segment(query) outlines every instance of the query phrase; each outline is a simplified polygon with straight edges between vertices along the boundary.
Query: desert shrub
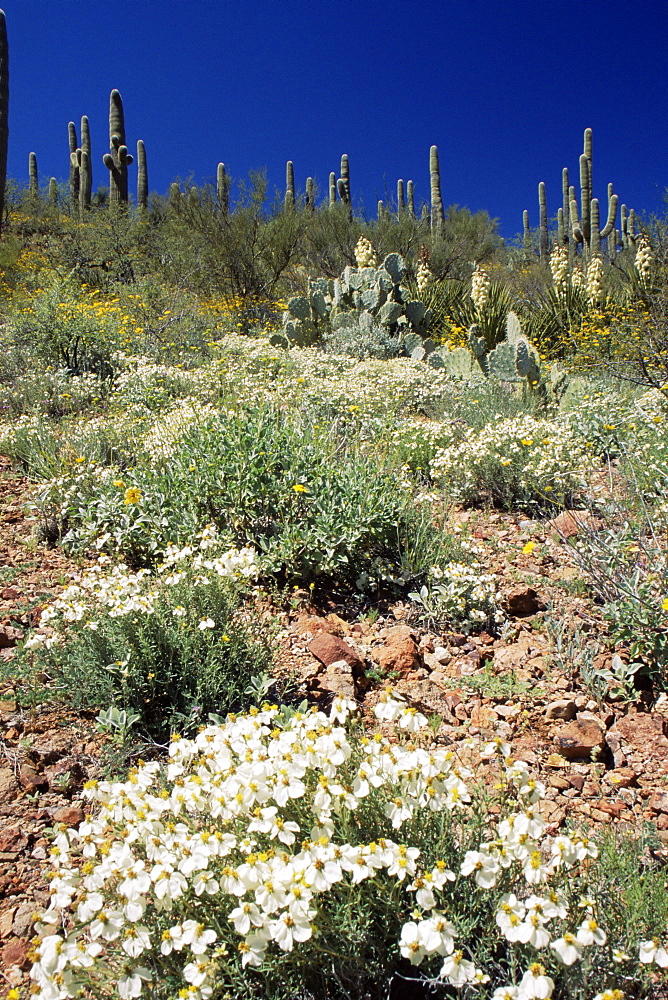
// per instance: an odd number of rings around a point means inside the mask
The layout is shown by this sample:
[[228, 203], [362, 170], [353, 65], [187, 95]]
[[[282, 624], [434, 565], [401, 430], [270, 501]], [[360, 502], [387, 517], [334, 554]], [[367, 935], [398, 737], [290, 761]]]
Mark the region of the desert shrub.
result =
[[113, 375], [112, 354], [119, 348], [126, 333], [125, 325], [130, 319], [116, 301], [101, 299], [98, 289], [83, 289], [71, 275], [64, 279], [54, 275], [26, 301], [16, 306], [11, 317], [13, 336], [18, 346], [29, 345], [31, 353], [44, 364], [66, 369], [73, 374], [91, 372], [102, 378], [109, 378]]
[[5, 454], [19, 464], [29, 477], [50, 480], [50, 484], [37, 495], [38, 506], [43, 508], [45, 504], [52, 508], [51, 495], [76, 492], [84, 481], [94, 488], [95, 477], [101, 472], [105, 476], [112, 465], [124, 465], [134, 460], [142, 435], [142, 414], [129, 413], [119, 418], [110, 418], [103, 416], [74, 416], [69, 420], [51, 421], [39, 414], [23, 415], [13, 423], [0, 425], [0, 446]]
[[489, 501], [508, 509], [526, 506], [549, 508], [563, 503], [584, 488], [592, 464], [584, 444], [566, 422], [525, 416], [492, 422], [480, 430], [468, 429], [461, 443], [439, 450], [431, 464], [432, 476], [456, 499], [466, 502]]
[[420, 995], [443, 995], [484, 987], [487, 996], [516, 998], [590, 996], [612, 987], [631, 988], [635, 997], [651, 996], [651, 975], [668, 961], [662, 940], [668, 909], [661, 872], [652, 871], [632, 846], [622, 852], [608, 839], [602, 852], [581, 832], [549, 836], [536, 804], [545, 791], [524, 763], [508, 759], [509, 747], [498, 740], [480, 749], [489, 777], [488, 790], [472, 782], [473, 742], [444, 747], [431, 742], [425, 717], [385, 692], [375, 710], [378, 719], [393, 729], [392, 736], [364, 732], [351, 715], [351, 704], [337, 698], [330, 712], [289, 712], [268, 705], [199, 732], [192, 741], [174, 737], [166, 765], [156, 761], [133, 769], [127, 782], [90, 782], [86, 790], [98, 810], [76, 830], [58, 830], [52, 852], [58, 870], [51, 883], [51, 904], [37, 926], [36, 962], [31, 974], [39, 1000], [116, 989], [121, 997], [219, 997], [242, 994], [267, 1000], [283, 996], [354, 998], [388, 995], [392, 983], [407, 979]]
[[146, 440], [151, 447], [144, 465], [126, 469], [121, 478], [113, 470], [90, 467], [80, 474], [76, 486], [62, 479], [47, 485], [41, 492], [41, 502], [70, 527], [64, 543], [77, 547], [94, 544], [99, 548], [111, 548], [136, 564], [152, 562], [170, 543], [182, 543], [211, 521], [236, 544], [254, 543], [263, 554], [263, 572], [303, 583], [330, 576], [353, 585], [363, 571], [370, 578], [393, 580], [401, 575], [402, 556], [409, 548], [416, 514], [411, 500], [411, 484], [403, 484], [392, 467], [382, 468], [373, 454], [365, 454], [352, 428], [349, 438], [346, 424], [325, 427], [307, 415], [288, 415], [272, 407], [214, 413], [199, 409], [193, 422], [175, 429], [161, 423], [162, 437], [154, 432]]
[[241, 614], [240, 595], [258, 573], [253, 550], [225, 550], [213, 530], [207, 528], [193, 546], [167, 549], [166, 558], [155, 573], [145, 570], [134, 573], [121, 563], [111, 568], [108, 557], [104, 557], [42, 612], [38, 631], [27, 640], [23, 654], [30, 671], [47, 671], [51, 679], [46, 693], [49, 698], [64, 699], [77, 706], [115, 706], [134, 716], [142, 732], [163, 741], [175, 730], [190, 732], [211, 714], [246, 709], [252, 700], [246, 691], [252, 678], [268, 673], [273, 658], [268, 645], [247, 615]]

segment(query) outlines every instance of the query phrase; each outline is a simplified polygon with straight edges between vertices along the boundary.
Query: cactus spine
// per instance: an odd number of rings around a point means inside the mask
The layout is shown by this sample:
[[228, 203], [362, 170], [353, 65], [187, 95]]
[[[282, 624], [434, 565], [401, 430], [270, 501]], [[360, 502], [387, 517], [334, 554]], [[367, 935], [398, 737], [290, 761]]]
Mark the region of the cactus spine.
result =
[[29, 195], [31, 199], [37, 199], [38, 195], [38, 173], [36, 153], [30, 151], [29, 156]]
[[217, 208], [220, 215], [226, 217], [229, 212], [229, 179], [226, 173], [225, 164], [221, 162], [217, 164]]
[[110, 95], [109, 127], [111, 152], [104, 155], [103, 162], [110, 172], [109, 204], [116, 207], [126, 205], [128, 201], [128, 166], [132, 164], [133, 158], [128, 152], [126, 144], [123, 108], [121, 94], [115, 88]]
[[286, 211], [294, 211], [296, 202], [295, 194], [294, 171], [293, 161], [289, 160], [286, 164], [286, 187], [284, 199], [284, 207]]
[[437, 146], [433, 145], [430, 149], [430, 174], [431, 196], [431, 228], [433, 233], [441, 236], [445, 220], [441, 191], [440, 170], [438, 152]]
[[5, 15], [4, 11], [0, 10], [0, 227], [3, 223], [4, 213], [8, 139], [9, 132], [8, 125], [9, 85], [8, 46]]
[[137, 207], [142, 211], [146, 211], [148, 207], [148, 192], [149, 194], [146, 154], [144, 140], [137, 140]]

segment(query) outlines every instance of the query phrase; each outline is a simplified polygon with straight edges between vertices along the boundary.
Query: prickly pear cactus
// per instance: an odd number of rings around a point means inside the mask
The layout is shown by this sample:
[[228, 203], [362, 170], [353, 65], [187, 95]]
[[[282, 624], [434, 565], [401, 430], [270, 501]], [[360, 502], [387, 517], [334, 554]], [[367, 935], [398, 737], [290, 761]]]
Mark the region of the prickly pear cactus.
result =
[[399, 254], [394, 253], [387, 255], [381, 266], [376, 267], [373, 249], [368, 241], [361, 238], [356, 247], [357, 267], [346, 267], [339, 279], [318, 278], [309, 282], [308, 296], [291, 299], [283, 319], [283, 330], [274, 339], [275, 343], [309, 345], [322, 336], [326, 345], [338, 334], [350, 344], [357, 336], [367, 342], [376, 338], [384, 344], [386, 349], [414, 356], [417, 351], [421, 359], [430, 354], [436, 346], [426, 338], [431, 314], [420, 301], [409, 299], [401, 283], [406, 273], [405, 263]]

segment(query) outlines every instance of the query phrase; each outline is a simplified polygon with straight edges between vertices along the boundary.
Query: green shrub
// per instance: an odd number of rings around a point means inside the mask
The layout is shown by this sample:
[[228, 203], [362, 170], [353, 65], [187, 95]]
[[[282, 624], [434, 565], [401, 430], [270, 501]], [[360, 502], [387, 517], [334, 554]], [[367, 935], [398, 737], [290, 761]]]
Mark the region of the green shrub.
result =
[[170, 542], [183, 543], [210, 521], [236, 544], [253, 543], [263, 552], [263, 571], [283, 579], [308, 583], [318, 578], [336, 578], [353, 585], [363, 571], [376, 580], [396, 576], [415, 520], [410, 487], [400, 481], [391, 467], [382, 468], [373, 454], [365, 454], [353, 431], [348, 438], [346, 425], [325, 427], [307, 415], [292, 415], [267, 407], [205, 415], [188, 426], [176, 441], [166, 435], [162, 443], [154, 437], [147, 464], [127, 471], [117, 480], [109, 469], [99, 475], [89, 473], [76, 490], [50, 490], [52, 503], [62, 491], [57, 515], [69, 525], [67, 544], [111, 547], [137, 564], [151, 562]]
[[205, 548], [213, 547], [213, 554], [196, 547], [171, 550], [158, 575], [144, 571], [134, 574], [121, 565], [106, 573], [105, 559], [41, 613], [40, 631], [27, 641], [23, 656], [31, 672], [46, 670], [51, 678], [47, 695], [80, 706], [114, 706], [136, 716], [141, 731], [162, 742], [175, 730], [190, 732], [210, 715], [245, 709], [253, 701], [248, 692], [250, 681], [270, 671], [273, 655], [258, 626], [241, 610], [240, 584], [257, 574], [252, 552], [221, 552], [210, 531], [204, 532]]

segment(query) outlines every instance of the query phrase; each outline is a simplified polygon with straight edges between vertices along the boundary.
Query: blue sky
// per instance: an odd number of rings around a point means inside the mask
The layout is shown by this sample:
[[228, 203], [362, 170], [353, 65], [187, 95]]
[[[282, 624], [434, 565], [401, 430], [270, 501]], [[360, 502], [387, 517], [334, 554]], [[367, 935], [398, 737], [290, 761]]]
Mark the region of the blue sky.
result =
[[429, 145], [439, 148], [444, 203], [488, 210], [507, 237], [519, 231], [524, 207], [537, 225], [537, 182], [545, 180], [551, 216], [561, 203], [561, 169], [567, 165], [576, 179], [584, 127], [594, 129], [594, 194], [604, 200], [610, 180], [624, 203], [640, 212], [663, 212], [668, 178], [668, 4], [661, 0], [282, 0], [0, 0], [6, 14], [10, 54], [10, 101], [9, 176], [26, 181], [29, 151], [35, 151], [42, 184], [52, 175], [64, 181], [68, 170], [67, 122], [90, 116], [95, 188], [108, 180], [101, 158], [108, 148], [108, 94], [115, 86], [123, 95], [128, 146], [145, 140], [151, 189], [164, 194], [172, 180], [213, 181], [219, 160], [236, 180], [247, 178], [249, 170], [266, 168], [270, 189], [283, 187], [286, 159], [293, 159], [298, 190], [312, 174], [324, 198], [331, 169], [338, 173], [341, 153], [349, 154], [353, 201], [374, 216], [377, 198], [395, 197], [397, 177], [414, 180], [417, 200], [429, 199]]

